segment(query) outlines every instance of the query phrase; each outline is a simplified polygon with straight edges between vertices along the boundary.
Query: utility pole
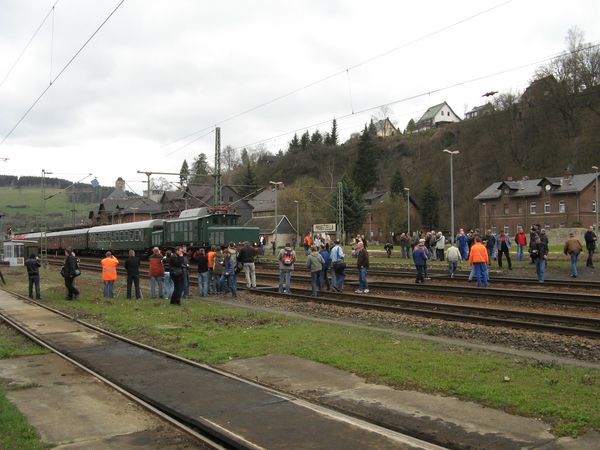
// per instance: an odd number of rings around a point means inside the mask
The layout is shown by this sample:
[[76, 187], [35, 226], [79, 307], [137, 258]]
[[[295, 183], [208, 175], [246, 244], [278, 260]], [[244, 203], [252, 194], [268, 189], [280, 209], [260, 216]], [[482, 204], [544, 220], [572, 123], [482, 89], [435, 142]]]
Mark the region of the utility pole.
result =
[[42, 216], [40, 222], [40, 257], [42, 262], [42, 266], [46, 268], [48, 264], [47, 255], [47, 250], [48, 246], [47, 241], [47, 225], [46, 202], [47, 198], [46, 193], [45, 179], [46, 175], [52, 175], [52, 172], [48, 172], [42, 169]]
[[344, 239], [344, 208], [343, 187], [343, 183], [338, 181], [338, 187], [337, 210], [337, 236], [343, 246], [344, 243], [343, 241]]
[[454, 185], [453, 180], [453, 156], [461, 153], [457, 150], [452, 151], [448, 149], [444, 149], [443, 152], [450, 154], [450, 187], [451, 193], [450, 191], [451, 197], [451, 241], [449, 242], [453, 243], [455, 239], [455, 235], [454, 208], [454, 202], [453, 189]]
[[411, 221], [410, 214], [410, 188], [405, 187], [404, 189], [407, 193], [407, 226], [408, 230], [407, 231], [410, 239], [411, 228], [411, 224], [410, 219]]
[[216, 127], [215, 132], [215, 154], [214, 173], [215, 181], [213, 198], [214, 200], [214, 206], [222, 205], [222, 186], [221, 163], [221, 146], [220, 131], [220, 127]]
[[274, 186], [275, 192], [275, 225], [274, 234], [275, 244], [277, 248], [278, 242], [277, 244], [278, 234], [278, 192], [280, 188], [283, 184], [283, 182], [279, 182], [269, 181], [270, 184]]
[[137, 173], [141, 174], [145, 174], [147, 177], [147, 198], [150, 198], [150, 194], [151, 190], [150, 191], [151, 178], [150, 180], [151, 175], [181, 175], [178, 173], [167, 173], [163, 172], [143, 171], [137, 170]]
[[595, 231], [596, 235], [598, 235], [599, 227], [599, 198], [598, 185], [599, 167], [597, 166], [591, 166], [593, 167], [591, 168], [595, 170], [595, 212], [596, 216], [595, 225]]

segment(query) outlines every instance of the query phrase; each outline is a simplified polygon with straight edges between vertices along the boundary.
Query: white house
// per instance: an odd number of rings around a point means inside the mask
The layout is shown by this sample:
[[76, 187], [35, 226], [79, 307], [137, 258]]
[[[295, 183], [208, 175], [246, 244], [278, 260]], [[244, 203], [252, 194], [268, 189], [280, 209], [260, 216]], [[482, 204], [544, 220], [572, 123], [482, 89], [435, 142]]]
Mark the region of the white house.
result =
[[423, 115], [416, 124], [417, 131], [420, 131], [441, 126], [447, 123], [460, 122], [461, 119], [445, 101], [443, 103], [430, 107]]

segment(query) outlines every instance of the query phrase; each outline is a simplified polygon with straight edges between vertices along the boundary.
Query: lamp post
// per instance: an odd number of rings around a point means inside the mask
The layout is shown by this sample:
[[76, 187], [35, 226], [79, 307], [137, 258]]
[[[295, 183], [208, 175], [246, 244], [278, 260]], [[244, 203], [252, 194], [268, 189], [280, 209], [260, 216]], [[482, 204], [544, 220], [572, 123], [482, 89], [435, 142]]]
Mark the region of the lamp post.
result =
[[299, 235], [299, 202], [298, 200], [294, 200], [294, 202], [296, 205], [296, 245], [300, 244], [299, 243], [300, 238]]
[[275, 192], [276, 193], [275, 200], [275, 231], [274, 229], [275, 235], [274, 240], [275, 244], [275, 248], [277, 248], [278, 242], [277, 244], [278, 236], [278, 192], [281, 185], [283, 185], [283, 182], [279, 182], [269, 181], [270, 184], [274, 186]]
[[406, 188], [405, 186], [404, 190], [406, 191], [407, 195], [407, 226], [408, 230], [407, 231], [410, 238], [411, 229], [410, 218], [410, 188]]
[[444, 149], [443, 152], [450, 154], [450, 176], [451, 198], [451, 242], [454, 242], [455, 236], [454, 211], [453, 188], [453, 156], [461, 153], [457, 150], [452, 151], [448, 149]]
[[595, 170], [595, 212], [596, 216], [595, 223], [595, 231], [596, 235], [598, 235], [599, 227], [599, 200], [598, 185], [599, 167], [597, 166], [591, 166], [593, 167], [591, 168]]

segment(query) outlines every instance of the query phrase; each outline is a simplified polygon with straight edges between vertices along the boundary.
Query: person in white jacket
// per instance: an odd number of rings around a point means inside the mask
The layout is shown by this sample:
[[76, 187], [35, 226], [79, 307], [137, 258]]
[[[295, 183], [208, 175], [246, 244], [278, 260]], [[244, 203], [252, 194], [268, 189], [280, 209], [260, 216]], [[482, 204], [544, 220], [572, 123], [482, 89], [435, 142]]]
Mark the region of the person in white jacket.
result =
[[447, 251], [446, 256], [448, 263], [448, 267], [449, 277], [453, 278], [457, 269], [458, 262], [462, 260], [461, 255], [456, 243], [453, 243]]

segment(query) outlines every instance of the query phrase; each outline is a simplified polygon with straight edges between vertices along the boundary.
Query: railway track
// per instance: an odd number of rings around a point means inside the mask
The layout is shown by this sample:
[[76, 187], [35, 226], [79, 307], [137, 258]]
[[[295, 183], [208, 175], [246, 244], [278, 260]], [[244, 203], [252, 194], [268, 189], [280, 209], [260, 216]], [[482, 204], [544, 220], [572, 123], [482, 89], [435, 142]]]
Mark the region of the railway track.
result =
[[[467, 305], [420, 299], [385, 295], [369, 296], [362, 294], [321, 292], [317, 298], [311, 296], [311, 291], [307, 289], [295, 289], [293, 294], [279, 294], [274, 284], [264, 285], [252, 290], [253, 294], [273, 296], [340, 306], [407, 314], [446, 320], [548, 332], [552, 333], [600, 338], [600, 319], [589, 317], [524, 311], [506, 308]], [[519, 290], [463, 287], [451, 292], [458, 295], [486, 296], [504, 298], [525, 298], [532, 301], [543, 302], [549, 301], [572, 305], [597, 306], [600, 302], [600, 298], [595, 295], [570, 293], [550, 293], [546, 291], [525, 291]], [[400, 283], [370, 282], [370, 288], [398, 291], [410, 289], [422, 292], [425, 286]], [[448, 295], [450, 286], [434, 286], [434, 293]], [[100, 271], [98, 264], [81, 264], [84, 270]], [[293, 280], [309, 283], [309, 277], [294, 275]], [[262, 274], [263, 277], [278, 281], [278, 276], [274, 274]], [[189, 284], [197, 286], [196, 279], [192, 277]], [[549, 294], [555, 294], [550, 301]]]
[[[0, 308], [0, 319], [34, 341], [62, 357], [211, 448], [220, 449], [243, 449], [286, 448], [290, 445], [300, 448], [350, 448], [355, 444], [364, 449], [393, 448], [413, 448], [443, 450], [440, 446], [307, 402], [216, 369], [120, 336], [15, 293], [9, 292], [24, 301], [25, 306]], [[52, 323], [52, 332], [44, 332], [45, 321]]]

